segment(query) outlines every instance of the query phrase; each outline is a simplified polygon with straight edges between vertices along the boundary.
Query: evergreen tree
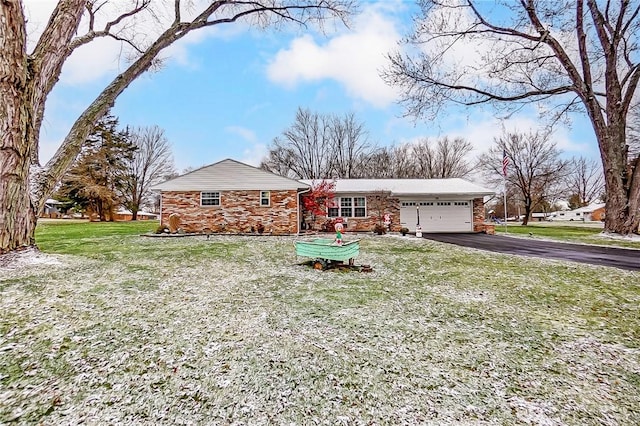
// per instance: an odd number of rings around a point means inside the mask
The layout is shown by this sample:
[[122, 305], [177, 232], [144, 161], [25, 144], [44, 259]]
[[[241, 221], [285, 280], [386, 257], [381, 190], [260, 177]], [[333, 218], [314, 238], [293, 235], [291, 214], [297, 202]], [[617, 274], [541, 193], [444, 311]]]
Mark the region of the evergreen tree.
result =
[[73, 201], [76, 207], [92, 216], [96, 216], [101, 221], [114, 221], [114, 212], [122, 202], [122, 194], [131, 178], [128, 167], [136, 148], [129, 140], [128, 131], [118, 130], [118, 119], [108, 114], [97, 123], [93, 131], [89, 136], [82, 151], [76, 159], [73, 166], [65, 176], [58, 192], [60, 196]]

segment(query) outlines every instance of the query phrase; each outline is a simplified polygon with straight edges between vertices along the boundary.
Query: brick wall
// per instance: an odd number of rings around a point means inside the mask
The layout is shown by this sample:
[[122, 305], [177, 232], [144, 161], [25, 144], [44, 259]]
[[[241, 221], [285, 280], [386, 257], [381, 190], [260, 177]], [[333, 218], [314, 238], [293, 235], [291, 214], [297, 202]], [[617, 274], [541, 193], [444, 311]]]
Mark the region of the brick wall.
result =
[[473, 232], [483, 232], [491, 235], [495, 234], [495, 224], [486, 222], [484, 204], [482, 198], [477, 198], [473, 200]]
[[[366, 196], [367, 213], [368, 217], [352, 217], [346, 218], [347, 223], [346, 232], [373, 232], [376, 224], [383, 220], [378, 218], [379, 212], [371, 210], [370, 206], [374, 204], [372, 200], [374, 196]], [[400, 232], [400, 203], [399, 199], [390, 197], [382, 210], [382, 214], [389, 214], [391, 221], [390, 228], [392, 232]], [[317, 217], [313, 229], [318, 230], [322, 230], [322, 226], [327, 220], [335, 218]], [[310, 221], [309, 215], [305, 215], [305, 220]]]
[[[370, 217], [360, 218], [347, 218], [348, 225], [345, 231], [362, 232], [373, 231], [375, 226], [379, 221], [377, 217], [377, 212], [372, 211], [369, 207], [371, 204], [371, 196], [367, 196], [367, 214]], [[473, 232], [484, 232], [493, 234], [495, 228], [493, 224], [485, 223], [485, 213], [483, 199], [478, 198], [473, 200]], [[400, 221], [400, 202], [398, 198], [388, 198], [388, 203], [384, 209], [383, 214], [389, 214], [391, 217], [391, 224], [390, 228], [392, 232], [399, 232], [401, 228]], [[314, 230], [321, 230], [323, 225], [328, 219], [325, 217], [317, 217]], [[305, 214], [305, 219], [309, 221], [309, 216]]]
[[270, 206], [260, 206], [260, 190], [253, 191], [220, 191], [220, 206], [200, 206], [200, 191], [186, 192], [162, 192], [162, 199], [161, 224], [168, 224], [170, 215], [176, 212], [180, 217], [180, 227], [187, 233], [210, 232], [219, 232], [242, 233], [251, 232], [252, 226], [256, 231], [259, 223], [263, 224], [265, 233], [280, 234], [289, 234], [298, 232], [297, 219], [297, 190], [270, 191]]
[[604, 221], [605, 217], [605, 207], [600, 207], [602, 208], [597, 209], [593, 212], [591, 214], [590, 220], [595, 221]]

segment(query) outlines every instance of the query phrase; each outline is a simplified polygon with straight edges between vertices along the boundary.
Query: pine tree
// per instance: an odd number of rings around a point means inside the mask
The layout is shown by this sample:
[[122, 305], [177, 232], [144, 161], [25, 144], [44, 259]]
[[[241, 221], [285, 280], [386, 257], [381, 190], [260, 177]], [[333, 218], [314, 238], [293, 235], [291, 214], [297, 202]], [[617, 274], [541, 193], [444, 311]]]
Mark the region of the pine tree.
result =
[[129, 140], [128, 131], [118, 130], [118, 119], [110, 115], [106, 115], [96, 126], [88, 138], [83, 149], [75, 161], [72, 167], [63, 179], [58, 195], [74, 202], [76, 208], [85, 211], [92, 217], [96, 217], [101, 221], [113, 221], [115, 210], [121, 205], [123, 192], [131, 178], [128, 167], [136, 148]]

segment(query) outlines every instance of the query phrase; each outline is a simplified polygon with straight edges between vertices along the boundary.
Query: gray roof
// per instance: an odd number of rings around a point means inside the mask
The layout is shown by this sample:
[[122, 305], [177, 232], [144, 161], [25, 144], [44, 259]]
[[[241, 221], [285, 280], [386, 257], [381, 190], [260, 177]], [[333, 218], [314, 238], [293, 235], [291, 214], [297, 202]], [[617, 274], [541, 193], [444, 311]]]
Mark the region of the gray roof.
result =
[[[492, 195], [496, 192], [485, 188], [463, 179], [459, 178], [450, 178], [446, 179], [335, 179], [335, 193], [369, 193], [381, 190], [386, 191], [390, 191], [393, 196], [431, 196], [459, 195], [478, 196]], [[315, 181], [307, 180], [302, 181], [306, 183], [311, 184]]]
[[151, 190], [170, 191], [191, 191], [244, 190], [288, 190], [307, 189], [309, 185], [287, 178], [266, 171], [231, 159], [226, 159], [221, 161], [201, 168], [154, 186]]
[[591, 213], [601, 208], [605, 207], [605, 203], [595, 203], [584, 207], [578, 208], [574, 210], [571, 210], [571, 212], [578, 213], [578, 212], [587, 213]]

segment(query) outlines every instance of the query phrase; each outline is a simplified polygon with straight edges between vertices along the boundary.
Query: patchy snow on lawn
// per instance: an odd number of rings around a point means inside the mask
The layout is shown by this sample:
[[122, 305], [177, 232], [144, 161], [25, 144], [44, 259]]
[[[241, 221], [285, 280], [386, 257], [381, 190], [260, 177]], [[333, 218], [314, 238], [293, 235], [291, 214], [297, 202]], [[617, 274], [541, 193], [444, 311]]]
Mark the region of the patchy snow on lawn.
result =
[[11, 252], [6, 254], [0, 255], [0, 268], [5, 269], [17, 269], [29, 266], [42, 266], [61, 265], [62, 263], [57, 256], [46, 254], [41, 252], [35, 248], [31, 247], [23, 250]]
[[623, 235], [614, 233], [605, 232], [601, 232], [601, 233], [594, 235], [601, 238], [602, 238], [614, 240], [634, 242], [640, 242], [640, 235], [636, 234]]
[[[355, 263], [372, 265], [373, 273], [336, 270], [320, 271], [298, 264], [306, 259], [295, 257], [294, 238], [223, 236], [155, 239], [131, 238], [120, 241], [103, 256], [27, 255], [19, 268], [4, 268], [0, 277], [0, 423], [37, 424], [476, 424], [636, 424], [640, 422], [639, 355], [631, 346], [639, 317], [636, 273], [610, 271], [606, 276], [587, 268], [569, 268], [563, 263], [498, 256], [418, 239], [359, 235], [362, 251]], [[594, 306], [607, 311], [607, 317], [592, 320]], [[594, 287], [595, 277], [606, 292]]]

